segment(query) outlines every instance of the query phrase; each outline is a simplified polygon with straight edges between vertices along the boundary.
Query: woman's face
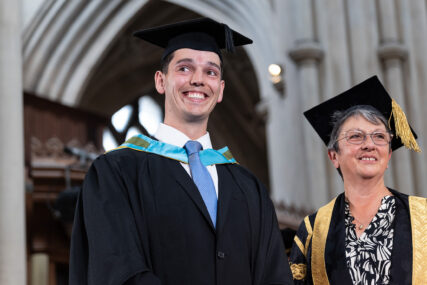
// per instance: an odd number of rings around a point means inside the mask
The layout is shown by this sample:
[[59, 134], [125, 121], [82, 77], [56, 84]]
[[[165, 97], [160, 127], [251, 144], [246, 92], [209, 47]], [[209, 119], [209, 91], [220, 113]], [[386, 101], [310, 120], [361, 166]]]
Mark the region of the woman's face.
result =
[[328, 152], [329, 157], [336, 168], [339, 167], [343, 175], [343, 179], [347, 182], [356, 181], [359, 179], [371, 179], [376, 178], [383, 179], [384, 174], [388, 166], [388, 163], [391, 157], [391, 150], [389, 144], [383, 145], [376, 145], [368, 134], [361, 144], [352, 144], [344, 138], [349, 131], [359, 131], [367, 134], [375, 133], [379, 132], [388, 135], [387, 139], [389, 142], [390, 138], [383, 123], [375, 124], [371, 123], [361, 116], [357, 115], [347, 119], [341, 127], [340, 133], [338, 137], [338, 141], [339, 151], [337, 152], [332, 150]]

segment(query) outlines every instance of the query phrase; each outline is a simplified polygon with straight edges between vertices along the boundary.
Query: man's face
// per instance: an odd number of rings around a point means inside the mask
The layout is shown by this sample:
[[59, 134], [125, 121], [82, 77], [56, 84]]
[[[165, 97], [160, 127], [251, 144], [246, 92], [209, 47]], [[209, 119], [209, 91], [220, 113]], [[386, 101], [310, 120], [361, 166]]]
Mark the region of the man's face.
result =
[[[339, 167], [343, 175], [343, 179], [348, 182], [355, 181], [353, 182], [361, 181], [357, 179], [368, 179], [375, 178], [382, 179], [391, 157], [391, 152], [389, 144], [385, 145], [378, 145], [374, 144], [370, 136], [367, 136], [364, 142], [359, 145], [351, 144], [344, 138], [346, 133], [347, 132], [353, 130], [361, 131], [366, 134], [370, 134], [374, 132], [381, 132], [389, 136], [384, 125], [381, 123], [377, 125], [373, 124], [365, 119], [361, 116], [355, 116], [347, 119], [342, 126], [339, 136], [339, 151], [329, 151], [329, 157], [336, 168]], [[389, 140], [390, 136], [386, 139]]]
[[223, 97], [223, 93], [225, 82], [221, 80], [220, 57], [214, 52], [194, 50], [185, 48], [176, 50], [172, 59], [168, 66], [168, 72], [165, 74], [157, 70], [155, 77], [156, 89], [161, 94], [165, 94], [165, 123], [180, 129], [189, 123], [207, 123], [208, 118], [217, 103], [221, 102]]

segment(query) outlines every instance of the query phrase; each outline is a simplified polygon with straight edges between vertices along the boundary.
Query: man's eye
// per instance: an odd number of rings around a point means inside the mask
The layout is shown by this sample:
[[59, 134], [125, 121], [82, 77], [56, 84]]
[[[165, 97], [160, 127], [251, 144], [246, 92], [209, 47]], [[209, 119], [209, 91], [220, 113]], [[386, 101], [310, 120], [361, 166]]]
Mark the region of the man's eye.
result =
[[189, 71], [189, 68], [186, 66], [182, 66], [177, 69], [180, 71]]
[[207, 73], [208, 75], [213, 76], [217, 76], [218, 73], [217, 72], [213, 70], [209, 70]]

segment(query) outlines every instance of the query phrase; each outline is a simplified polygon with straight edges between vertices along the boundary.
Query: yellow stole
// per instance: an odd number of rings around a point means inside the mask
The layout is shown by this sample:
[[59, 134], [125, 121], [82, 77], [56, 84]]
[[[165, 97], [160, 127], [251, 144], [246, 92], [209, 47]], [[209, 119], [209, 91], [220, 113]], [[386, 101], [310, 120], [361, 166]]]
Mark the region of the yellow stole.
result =
[[412, 277], [412, 284], [425, 284], [427, 277], [427, 209], [427, 199], [413, 196], [409, 196], [409, 204], [410, 212], [411, 228], [412, 240], [413, 254]]

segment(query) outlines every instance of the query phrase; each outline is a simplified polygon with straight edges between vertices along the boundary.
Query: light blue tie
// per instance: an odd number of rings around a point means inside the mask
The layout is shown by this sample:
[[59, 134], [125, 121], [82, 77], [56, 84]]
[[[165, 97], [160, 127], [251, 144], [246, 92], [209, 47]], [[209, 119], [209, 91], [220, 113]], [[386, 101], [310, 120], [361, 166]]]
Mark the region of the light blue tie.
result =
[[217, 198], [213, 180], [206, 167], [202, 164], [199, 156], [199, 152], [202, 148], [201, 144], [196, 141], [188, 141], [184, 147], [188, 155], [188, 159], [191, 173], [194, 183], [196, 184], [206, 206], [214, 226], [216, 226], [217, 204]]

